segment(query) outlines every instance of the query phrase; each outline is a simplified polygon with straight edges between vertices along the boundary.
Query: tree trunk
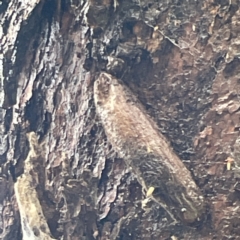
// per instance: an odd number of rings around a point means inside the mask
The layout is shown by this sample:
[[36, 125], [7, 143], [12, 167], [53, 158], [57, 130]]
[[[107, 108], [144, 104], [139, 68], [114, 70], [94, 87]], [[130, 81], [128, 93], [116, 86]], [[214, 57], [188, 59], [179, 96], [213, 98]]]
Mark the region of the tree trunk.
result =
[[239, 98], [240, 76], [239, 43], [238, 39], [240, 14], [239, 1], [216, 1], [92, 0], [85, 1], [63, 0], [43, 0], [21, 1], [5, 0], [0, 3], [0, 128], [1, 136], [0, 155], [1, 169], [0, 173], [1, 239], [79, 239], [84, 240], [147, 239], [239, 239], [240, 189], [239, 181], [240, 175], [240, 102]]

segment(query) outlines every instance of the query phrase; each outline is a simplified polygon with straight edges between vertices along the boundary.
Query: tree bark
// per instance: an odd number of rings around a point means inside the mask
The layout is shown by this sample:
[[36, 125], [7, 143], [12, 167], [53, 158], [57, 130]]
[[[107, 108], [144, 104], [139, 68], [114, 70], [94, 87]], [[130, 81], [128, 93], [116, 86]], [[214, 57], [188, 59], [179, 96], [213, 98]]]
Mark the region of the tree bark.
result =
[[[239, 41], [238, 42], [240, 13], [238, 0], [226, 1], [213, 1], [95, 0], [80, 1], [68, 0], [5, 0], [0, 3], [0, 157], [1, 168], [0, 175], [0, 239], [69, 239], [74, 240], [137, 239], [239, 239], [240, 211], [239, 193], [240, 153], [239, 147], [240, 109], [239, 90], [240, 86]], [[96, 86], [103, 76], [109, 76], [101, 89]]]

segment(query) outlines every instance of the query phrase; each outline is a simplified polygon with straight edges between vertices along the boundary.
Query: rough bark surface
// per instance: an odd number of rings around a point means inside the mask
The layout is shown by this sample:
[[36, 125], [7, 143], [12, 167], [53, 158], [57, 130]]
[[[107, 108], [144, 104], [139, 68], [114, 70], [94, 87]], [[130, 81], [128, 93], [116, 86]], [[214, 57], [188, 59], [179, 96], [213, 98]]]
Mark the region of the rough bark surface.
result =
[[[240, 173], [240, 101], [239, 97], [240, 81], [239, 39], [240, 5], [238, 0], [179, 1], [175, 0], [88, 0], [84, 1], [66, 0], [3, 0], [0, 4], [0, 162], [0, 239], [8, 240], [25, 238], [34, 239], [71, 239], [91, 240], [98, 239], [150, 239], [240, 239], [240, 187], [239, 183]], [[146, 112], [157, 125], [161, 134], [171, 143], [172, 149], [190, 172], [203, 197], [207, 208], [203, 218], [196, 225], [190, 226], [180, 221], [176, 225], [162, 206], [151, 200], [147, 203], [147, 208], [142, 208], [142, 202], [146, 197], [136, 175], [126, 163], [124, 157], [112, 147], [94, 103], [93, 86], [101, 71], [121, 80], [144, 107]], [[39, 214], [39, 223], [32, 224], [28, 210], [35, 208]], [[30, 199], [22, 200], [27, 185], [38, 201]], [[36, 204], [25, 210], [26, 201]], [[33, 143], [28, 136], [37, 136]]]

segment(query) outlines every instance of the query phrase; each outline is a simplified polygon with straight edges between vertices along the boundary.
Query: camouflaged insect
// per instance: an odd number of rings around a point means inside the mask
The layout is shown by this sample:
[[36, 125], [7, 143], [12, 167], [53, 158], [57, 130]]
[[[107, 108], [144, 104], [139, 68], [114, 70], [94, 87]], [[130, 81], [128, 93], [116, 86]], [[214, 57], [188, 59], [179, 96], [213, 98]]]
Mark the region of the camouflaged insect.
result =
[[94, 98], [96, 109], [102, 123], [109, 142], [111, 143], [114, 149], [125, 161], [128, 166], [136, 176], [139, 182], [147, 192], [149, 188], [155, 188], [152, 196], [157, 202], [169, 212], [185, 223], [192, 223], [198, 221], [205, 212], [205, 208], [204, 199], [199, 189], [193, 180], [190, 173], [182, 162], [174, 152], [167, 140], [159, 131], [156, 125], [149, 116], [130, 90], [120, 81], [109, 74], [102, 72], [94, 84]]

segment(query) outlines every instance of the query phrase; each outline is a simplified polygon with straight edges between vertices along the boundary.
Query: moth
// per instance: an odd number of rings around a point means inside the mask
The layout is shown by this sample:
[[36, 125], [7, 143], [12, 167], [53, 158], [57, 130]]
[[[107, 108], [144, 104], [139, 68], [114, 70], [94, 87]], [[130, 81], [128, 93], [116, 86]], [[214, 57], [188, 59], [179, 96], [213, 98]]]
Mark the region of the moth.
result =
[[108, 73], [102, 72], [94, 83], [94, 100], [97, 113], [103, 126], [108, 140], [111, 144], [113, 148], [125, 162], [126, 164], [136, 176], [137, 180], [148, 193], [148, 189], [154, 189], [152, 196], [156, 202], [157, 202], [169, 212], [178, 219], [187, 224], [190, 224], [200, 220], [205, 211], [205, 201], [199, 189], [191, 176], [191, 174], [179, 158], [174, 152], [166, 138], [162, 135], [154, 121], [150, 117], [134, 95], [123, 83], [121, 80], [117, 79]]

